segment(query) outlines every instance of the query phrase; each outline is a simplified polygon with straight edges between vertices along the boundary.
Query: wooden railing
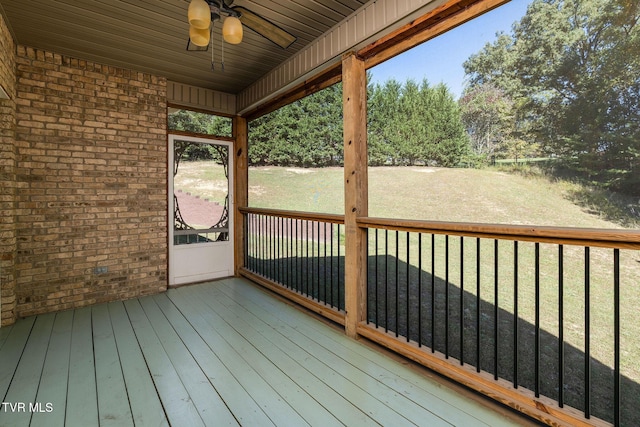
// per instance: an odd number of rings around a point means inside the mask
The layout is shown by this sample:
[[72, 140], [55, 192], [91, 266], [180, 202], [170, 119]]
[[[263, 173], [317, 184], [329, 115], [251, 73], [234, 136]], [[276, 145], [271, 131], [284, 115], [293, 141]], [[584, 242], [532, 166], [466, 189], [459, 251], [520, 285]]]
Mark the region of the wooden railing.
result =
[[244, 218], [243, 222], [245, 230], [244, 249], [244, 265], [241, 271], [244, 275], [318, 313], [336, 322], [344, 324], [344, 244], [344, 217], [339, 215], [313, 214], [299, 212], [250, 208], [241, 208]]
[[[640, 233], [627, 230], [605, 230], [413, 221], [360, 217], [356, 225], [367, 232], [366, 280], [364, 320], [357, 325], [358, 334], [368, 338], [522, 412], [551, 425], [640, 425], [640, 368], [637, 363], [640, 339], [634, 339], [640, 322], [634, 302], [640, 298]], [[344, 283], [345, 247], [342, 216], [243, 208], [245, 231], [245, 260], [241, 273], [331, 319], [344, 324], [345, 295], [352, 284]]]
[[357, 225], [368, 230], [369, 251], [368, 258], [367, 321], [358, 329], [360, 333], [498, 400], [550, 424], [595, 425], [610, 423], [617, 425], [639, 425], [640, 419], [637, 397], [640, 390], [636, 346], [630, 341], [622, 348], [622, 331], [630, 337], [640, 325], [638, 317], [627, 319], [629, 323], [623, 328], [621, 314], [636, 311], [622, 301], [621, 294], [638, 295], [634, 288], [640, 285], [639, 249], [640, 233], [628, 230], [591, 230], [566, 228], [411, 221], [359, 217]]

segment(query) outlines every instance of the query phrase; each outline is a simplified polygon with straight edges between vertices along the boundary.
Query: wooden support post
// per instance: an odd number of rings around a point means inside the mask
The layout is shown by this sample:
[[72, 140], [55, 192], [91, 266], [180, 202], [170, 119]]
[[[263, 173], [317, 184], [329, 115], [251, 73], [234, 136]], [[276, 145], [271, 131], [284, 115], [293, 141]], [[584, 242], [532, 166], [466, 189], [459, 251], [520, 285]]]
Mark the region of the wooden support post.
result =
[[234, 241], [234, 274], [239, 277], [239, 269], [244, 266], [244, 238], [245, 234], [244, 223], [244, 217], [238, 208], [248, 206], [248, 122], [244, 117], [236, 116], [233, 120], [234, 154], [234, 176], [233, 195]]
[[345, 312], [345, 329], [348, 336], [357, 338], [357, 325], [366, 318], [366, 288], [367, 242], [365, 230], [359, 228], [356, 222], [358, 216], [368, 216], [368, 177], [366, 97], [366, 73], [363, 61], [353, 53], [346, 53], [342, 59], [343, 105], [344, 129], [344, 180], [345, 202]]

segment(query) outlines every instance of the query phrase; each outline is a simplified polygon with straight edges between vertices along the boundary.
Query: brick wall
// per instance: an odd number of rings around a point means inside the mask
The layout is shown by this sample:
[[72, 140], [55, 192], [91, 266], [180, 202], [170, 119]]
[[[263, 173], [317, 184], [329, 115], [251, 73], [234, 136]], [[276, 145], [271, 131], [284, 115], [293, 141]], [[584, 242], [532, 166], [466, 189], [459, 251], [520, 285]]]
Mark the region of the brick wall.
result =
[[10, 96], [9, 100], [0, 100], [0, 241], [0, 324], [4, 325], [12, 323], [15, 319], [15, 260], [16, 244], [15, 199], [16, 195], [15, 168], [16, 157], [15, 144], [15, 45], [1, 14], [0, 17], [0, 83]]
[[16, 281], [17, 315], [22, 316], [160, 292], [167, 287], [167, 181], [166, 98], [166, 80], [152, 75], [98, 64], [18, 45], [16, 54], [17, 104], [16, 110], [17, 238]]

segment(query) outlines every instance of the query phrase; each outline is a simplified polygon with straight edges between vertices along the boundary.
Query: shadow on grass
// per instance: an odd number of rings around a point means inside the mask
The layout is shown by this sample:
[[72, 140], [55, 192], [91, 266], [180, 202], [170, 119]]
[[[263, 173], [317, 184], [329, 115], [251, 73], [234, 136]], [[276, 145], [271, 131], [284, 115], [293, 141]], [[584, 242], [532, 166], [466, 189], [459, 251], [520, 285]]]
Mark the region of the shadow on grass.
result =
[[[464, 363], [493, 374], [497, 373], [499, 377], [526, 389], [535, 390], [536, 356], [535, 352], [536, 326], [522, 319], [516, 319], [512, 313], [481, 299], [479, 303], [475, 295], [439, 277], [434, 277], [429, 274], [390, 256], [387, 261], [393, 268], [379, 269], [376, 278], [374, 274], [376, 263], [384, 263], [383, 256], [369, 256], [369, 270], [367, 316], [369, 321], [398, 334], [399, 338], [421, 343], [425, 351], [435, 350], [450, 357], [452, 363]], [[344, 256], [307, 258], [285, 258], [273, 260], [248, 259], [247, 267], [254, 272], [333, 307], [344, 308]], [[593, 358], [589, 358], [587, 371], [590, 377], [590, 394], [585, 393], [585, 354], [583, 350], [564, 343], [563, 347], [564, 355], [564, 379], [562, 387], [564, 404], [584, 411], [588, 395], [591, 415], [613, 423], [614, 413], [614, 373], [612, 368]], [[540, 394], [559, 401], [560, 343], [557, 335], [539, 329], [538, 381]], [[620, 384], [621, 426], [640, 426], [640, 384], [622, 375]], [[495, 329], [497, 312], [497, 340]]]
[[589, 187], [584, 185], [574, 185], [575, 187], [568, 191], [566, 197], [575, 204], [579, 206], [588, 213], [596, 215], [606, 220], [627, 228], [636, 228], [640, 227], [640, 200], [603, 189]]

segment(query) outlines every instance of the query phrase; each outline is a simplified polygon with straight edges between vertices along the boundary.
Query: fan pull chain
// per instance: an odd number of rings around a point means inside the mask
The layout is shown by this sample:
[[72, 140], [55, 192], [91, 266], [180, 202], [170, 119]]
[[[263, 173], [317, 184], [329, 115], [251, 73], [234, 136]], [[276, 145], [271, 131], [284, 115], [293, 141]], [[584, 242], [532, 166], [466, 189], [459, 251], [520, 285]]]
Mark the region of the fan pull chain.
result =
[[221, 69], [224, 73], [224, 37], [225, 36], [221, 37]]
[[211, 32], [210, 36], [211, 58], [211, 70], [214, 71], [215, 71], [214, 53], [213, 40], [213, 22], [210, 27]]

